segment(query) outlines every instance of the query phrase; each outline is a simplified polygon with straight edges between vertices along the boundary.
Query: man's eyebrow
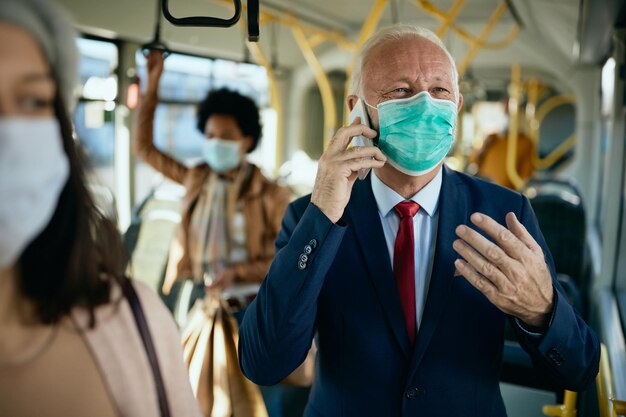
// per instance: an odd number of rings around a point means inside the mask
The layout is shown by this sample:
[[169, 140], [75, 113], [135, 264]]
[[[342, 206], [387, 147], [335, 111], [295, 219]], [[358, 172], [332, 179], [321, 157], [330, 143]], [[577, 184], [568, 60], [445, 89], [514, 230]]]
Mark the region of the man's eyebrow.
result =
[[453, 82], [449, 73], [443, 73], [433, 76], [433, 80], [437, 82]]

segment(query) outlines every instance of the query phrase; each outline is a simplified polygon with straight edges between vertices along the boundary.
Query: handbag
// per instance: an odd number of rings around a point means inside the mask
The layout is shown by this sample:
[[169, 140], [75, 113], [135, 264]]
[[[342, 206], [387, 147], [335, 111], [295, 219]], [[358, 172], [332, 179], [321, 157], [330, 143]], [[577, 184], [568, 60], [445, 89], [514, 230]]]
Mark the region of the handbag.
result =
[[164, 384], [157, 358], [156, 352], [143, 310], [138, 297], [130, 279], [126, 278], [122, 287], [123, 293], [129, 304], [132, 312], [150, 364], [155, 384], [161, 417], [170, 417], [170, 412]]
[[238, 330], [236, 321], [232, 316], [228, 303], [217, 294], [208, 292], [205, 298], [197, 300], [189, 314], [187, 323], [182, 333], [184, 358], [189, 371], [192, 389], [200, 405], [201, 410], [206, 417], [268, 417], [267, 411], [259, 388], [245, 377], [240, 370], [237, 355]]

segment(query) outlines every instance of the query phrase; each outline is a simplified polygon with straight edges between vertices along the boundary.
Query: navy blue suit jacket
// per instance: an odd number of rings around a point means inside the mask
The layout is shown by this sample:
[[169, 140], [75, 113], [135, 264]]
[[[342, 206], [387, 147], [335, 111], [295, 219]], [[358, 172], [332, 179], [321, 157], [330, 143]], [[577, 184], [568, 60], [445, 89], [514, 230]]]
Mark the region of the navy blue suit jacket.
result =
[[[335, 225], [305, 196], [288, 207], [276, 245], [276, 256], [255, 300], [247, 310], [241, 326], [239, 344], [240, 364], [245, 375], [255, 383], [269, 385], [278, 383], [303, 361], [315, 336], [318, 348], [315, 379], [304, 416], [429, 416], [506, 416], [499, 385], [505, 315], [462, 277], [454, 276], [454, 262], [459, 256], [452, 248], [458, 224], [472, 225], [468, 216], [477, 211], [487, 214], [503, 225], [507, 212], [513, 212], [543, 248], [548, 266], [555, 278], [554, 264], [527, 199], [520, 194], [444, 168], [434, 262], [424, 313], [414, 347], [410, 349], [397, 288], [369, 178], [356, 182], [342, 219]], [[599, 344], [595, 335], [568, 303], [554, 278], [556, 304], [551, 325], [542, 337], [534, 339], [514, 324], [518, 339], [540, 371], [569, 389], [580, 390], [596, 376], [599, 357]], [[312, 247], [311, 254], [304, 253], [307, 245]]]

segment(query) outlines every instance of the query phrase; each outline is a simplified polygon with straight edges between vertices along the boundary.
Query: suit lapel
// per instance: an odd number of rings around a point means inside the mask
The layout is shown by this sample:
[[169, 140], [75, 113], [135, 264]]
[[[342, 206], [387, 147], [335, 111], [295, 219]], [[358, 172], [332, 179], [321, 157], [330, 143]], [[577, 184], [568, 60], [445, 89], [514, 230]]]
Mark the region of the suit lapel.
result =
[[459, 182], [456, 174], [443, 165], [443, 177], [438, 209], [439, 217], [435, 247], [435, 252], [428, 294], [423, 316], [414, 347], [410, 370], [411, 377], [416, 371], [430, 342], [442, 312], [446, 305], [454, 273], [454, 261], [458, 256], [452, 247], [452, 243], [456, 239], [455, 230], [458, 225], [467, 223], [469, 213], [467, 213], [468, 205], [466, 195]]
[[394, 277], [376, 202], [372, 192], [371, 175], [364, 181], [357, 181], [353, 189], [351, 202], [347, 207], [345, 215], [348, 222], [352, 225], [356, 235], [358, 246], [361, 251], [369, 273], [369, 277], [376, 290], [388, 322], [401, 349], [407, 358], [410, 356], [409, 347], [400, 300]]

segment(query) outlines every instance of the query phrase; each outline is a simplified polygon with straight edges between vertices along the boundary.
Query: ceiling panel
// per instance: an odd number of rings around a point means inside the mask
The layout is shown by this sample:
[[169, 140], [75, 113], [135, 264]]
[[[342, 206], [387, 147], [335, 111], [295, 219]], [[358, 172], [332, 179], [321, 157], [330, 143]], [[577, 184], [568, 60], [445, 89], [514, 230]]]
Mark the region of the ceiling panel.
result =
[[[552, 65], [552, 59], [560, 66], [572, 59], [571, 52], [575, 38], [578, 12], [578, 0], [512, 0], [524, 22], [524, 29], [516, 41], [508, 49], [496, 51], [482, 51], [476, 56], [475, 67], [509, 67], [514, 62], [543, 69]], [[108, 34], [106, 30], [115, 32], [120, 37], [142, 43], [152, 39], [157, 0], [57, 0], [68, 8], [82, 29], [93, 34]], [[290, 11], [305, 22], [327, 30], [339, 30], [351, 39], [355, 39], [376, 0], [261, 0], [261, 9], [279, 14]], [[175, 27], [167, 22], [163, 24], [162, 37], [172, 48], [187, 52], [239, 60], [243, 59], [243, 33], [237, 28], [187, 28]], [[276, 45], [272, 45], [271, 26], [264, 24], [261, 28], [261, 46], [268, 56], [275, 50], [282, 65], [290, 67], [301, 67], [306, 65], [288, 27], [276, 26]], [[478, 36], [492, 12], [500, 4], [500, 0], [467, 0], [455, 23], [474, 36]], [[399, 16], [402, 22], [421, 25], [434, 30], [441, 23], [416, 5], [416, 0], [394, 0], [396, 13], [391, 13], [391, 6], [387, 6], [380, 25], [390, 24], [394, 15]], [[230, 8], [218, 0], [169, 0], [172, 13], [178, 17], [196, 14], [208, 14], [225, 18], [230, 16]], [[462, 59], [468, 49], [468, 44], [450, 31], [442, 38], [456, 60]], [[488, 40], [495, 41], [503, 39], [515, 22], [510, 12], [506, 12]], [[431, 0], [438, 8], [448, 10], [455, 0]], [[332, 44], [326, 43], [315, 51], [321, 56], [335, 48]], [[345, 62], [349, 62], [349, 52], [342, 52]]]

